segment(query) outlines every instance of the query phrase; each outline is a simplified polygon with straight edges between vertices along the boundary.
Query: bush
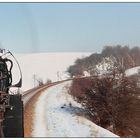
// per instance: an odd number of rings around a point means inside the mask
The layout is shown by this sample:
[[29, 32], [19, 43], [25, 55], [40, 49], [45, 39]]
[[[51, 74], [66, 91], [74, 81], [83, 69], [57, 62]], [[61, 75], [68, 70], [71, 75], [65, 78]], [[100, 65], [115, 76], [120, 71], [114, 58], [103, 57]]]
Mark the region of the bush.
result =
[[127, 77], [126, 77], [124, 73], [120, 73], [120, 71], [117, 71], [117, 72], [104, 75], [101, 76], [103, 77], [97, 76], [86, 78], [82, 78], [73, 80], [73, 83], [69, 90], [69, 92], [74, 98], [77, 102], [81, 103], [88, 113], [89, 116], [92, 121], [101, 126], [123, 137], [140, 137], [140, 99], [138, 98], [140, 95], [140, 88], [138, 83], [139, 79], [139, 76]]
[[46, 82], [46, 84], [48, 84], [52, 83], [51, 79], [47, 79]]

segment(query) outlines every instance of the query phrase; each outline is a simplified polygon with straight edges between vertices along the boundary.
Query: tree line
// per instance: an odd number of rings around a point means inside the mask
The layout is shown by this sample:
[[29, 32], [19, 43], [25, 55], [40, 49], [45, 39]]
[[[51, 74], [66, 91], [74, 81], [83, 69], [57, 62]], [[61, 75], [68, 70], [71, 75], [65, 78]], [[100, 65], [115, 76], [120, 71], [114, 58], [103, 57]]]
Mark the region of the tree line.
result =
[[92, 68], [103, 60], [103, 58], [108, 57], [115, 57], [116, 61], [117, 61], [117, 65], [123, 65], [123, 67], [125, 70], [129, 68], [135, 67], [136, 66], [140, 66], [140, 48], [138, 47], [129, 48], [128, 46], [124, 46], [118, 45], [116, 46], [105, 46], [101, 53], [94, 53], [89, 56], [90, 57], [81, 58], [80, 60], [80, 58], [75, 61], [75, 64], [69, 67], [68, 70], [67, 70], [71, 77], [72, 76], [82, 76], [84, 71], [89, 71], [87, 72], [92, 73]]

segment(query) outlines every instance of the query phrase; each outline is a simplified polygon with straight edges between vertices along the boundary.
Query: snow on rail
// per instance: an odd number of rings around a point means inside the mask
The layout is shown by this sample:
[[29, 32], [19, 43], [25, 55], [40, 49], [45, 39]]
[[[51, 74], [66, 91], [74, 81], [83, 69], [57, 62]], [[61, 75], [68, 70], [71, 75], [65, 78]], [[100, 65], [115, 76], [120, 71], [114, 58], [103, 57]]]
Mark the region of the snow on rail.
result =
[[67, 81], [60, 84], [48, 88], [39, 98], [36, 104], [35, 114], [34, 119], [34, 124], [33, 128], [32, 137], [118, 137], [118, 136], [105, 129], [100, 127], [83, 117], [79, 115], [76, 114], [81, 112], [79, 111], [82, 109], [80, 104], [76, 103], [72, 98], [67, 92], [67, 88], [66, 87], [70, 86], [71, 82], [72, 81]]

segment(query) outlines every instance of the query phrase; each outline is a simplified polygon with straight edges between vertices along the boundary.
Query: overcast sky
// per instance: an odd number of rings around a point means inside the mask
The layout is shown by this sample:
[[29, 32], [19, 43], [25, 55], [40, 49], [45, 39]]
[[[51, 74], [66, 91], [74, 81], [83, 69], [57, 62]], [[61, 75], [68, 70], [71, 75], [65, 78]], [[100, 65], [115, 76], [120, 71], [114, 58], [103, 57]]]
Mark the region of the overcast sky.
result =
[[19, 53], [44, 52], [99, 52], [104, 46], [109, 45], [116, 45], [118, 44], [123, 45], [136, 46], [140, 46], [140, 3], [0, 3], [0, 46], [11, 50], [12, 52]]

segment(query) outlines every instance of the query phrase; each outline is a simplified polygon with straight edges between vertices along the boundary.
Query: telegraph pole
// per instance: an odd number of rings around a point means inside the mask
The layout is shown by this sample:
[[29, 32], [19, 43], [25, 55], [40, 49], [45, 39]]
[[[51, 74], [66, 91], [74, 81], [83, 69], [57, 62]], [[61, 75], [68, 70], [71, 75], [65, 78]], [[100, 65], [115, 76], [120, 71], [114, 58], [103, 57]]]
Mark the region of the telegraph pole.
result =
[[34, 83], [34, 88], [35, 86], [36, 75], [34, 73], [33, 77]]

